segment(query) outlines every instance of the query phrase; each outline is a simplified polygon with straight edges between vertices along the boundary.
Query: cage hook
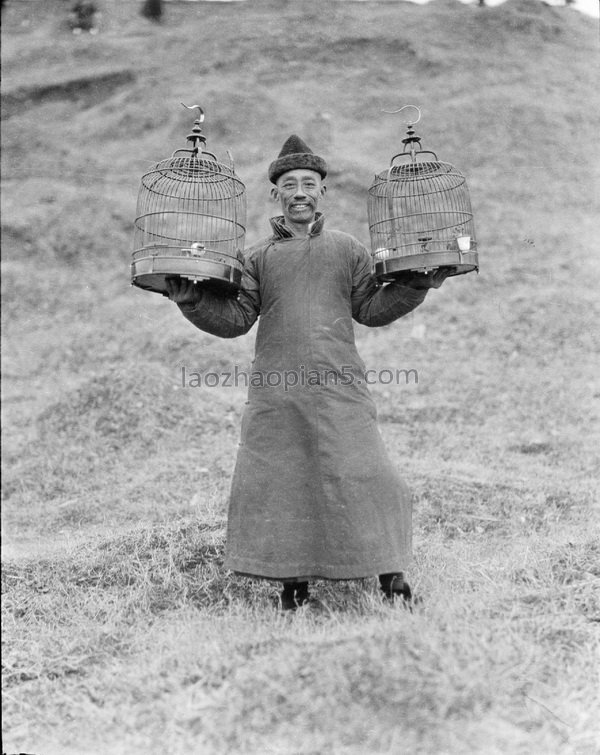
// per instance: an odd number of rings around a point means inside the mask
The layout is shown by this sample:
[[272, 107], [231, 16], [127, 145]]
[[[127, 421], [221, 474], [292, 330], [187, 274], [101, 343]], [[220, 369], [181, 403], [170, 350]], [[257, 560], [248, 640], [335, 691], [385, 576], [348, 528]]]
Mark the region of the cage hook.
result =
[[401, 141], [404, 145], [404, 152], [409, 150], [412, 162], [416, 162], [417, 157], [417, 152], [421, 152], [421, 138], [415, 133], [414, 126], [421, 120], [421, 110], [418, 106], [412, 105], [405, 105], [393, 111], [385, 110], [381, 111], [390, 114], [394, 114], [410, 108], [418, 113], [416, 119], [404, 116], [404, 122], [407, 127], [407, 136]]
[[204, 120], [204, 113], [203, 109], [200, 105], [196, 105], [188, 106], [184, 104], [186, 103], [181, 102], [180, 104], [184, 107], [189, 110], [193, 110], [196, 109], [199, 111], [198, 120], [201, 124]]
[[389, 114], [395, 114], [409, 108], [417, 111], [418, 114], [416, 120], [414, 119], [405, 117], [404, 122], [409, 128], [415, 125], [420, 121], [421, 117], [421, 110], [418, 106], [412, 105], [405, 105], [395, 110], [387, 110], [383, 109], [382, 112]]
[[187, 137], [187, 141], [191, 142], [193, 149], [191, 150], [193, 154], [197, 156], [202, 150], [206, 143], [206, 139], [202, 132], [201, 125], [204, 121], [204, 113], [203, 108], [199, 105], [186, 106], [183, 102], [179, 103], [188, 110], [198, 110], [198, 116], [194, 122], [194, 125], [191, 133]]

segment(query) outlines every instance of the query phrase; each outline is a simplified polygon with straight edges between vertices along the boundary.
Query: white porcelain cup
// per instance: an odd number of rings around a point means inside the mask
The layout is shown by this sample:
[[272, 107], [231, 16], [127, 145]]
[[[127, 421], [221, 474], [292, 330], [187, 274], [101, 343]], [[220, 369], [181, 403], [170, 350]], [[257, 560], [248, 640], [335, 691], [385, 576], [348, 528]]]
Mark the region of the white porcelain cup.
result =
[[471, 236], [459, 236], [456, 240], [460, 251], [464, 252], [469, 250], [471, 246]]

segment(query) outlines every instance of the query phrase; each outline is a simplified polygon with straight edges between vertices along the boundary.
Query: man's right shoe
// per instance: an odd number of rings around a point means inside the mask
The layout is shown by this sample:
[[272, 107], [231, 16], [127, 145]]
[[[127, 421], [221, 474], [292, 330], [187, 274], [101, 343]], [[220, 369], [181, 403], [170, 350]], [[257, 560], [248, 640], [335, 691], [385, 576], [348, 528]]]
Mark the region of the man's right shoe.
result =
[[308, 582], [290, 582], [284, 584], [283, 590], [281, 594], [281, 608], [285, 611], [294, 611], [298, 608], [306, 604], [309, 600]]

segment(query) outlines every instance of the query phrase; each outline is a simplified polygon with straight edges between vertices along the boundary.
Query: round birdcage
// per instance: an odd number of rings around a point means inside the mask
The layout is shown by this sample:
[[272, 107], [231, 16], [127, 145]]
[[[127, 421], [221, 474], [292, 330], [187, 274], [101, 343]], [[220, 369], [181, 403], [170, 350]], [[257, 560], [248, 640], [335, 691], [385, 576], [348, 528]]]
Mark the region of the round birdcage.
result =
[[167, 295], [166, 278], [178, 276], [224, 292], [236, 293], [241, 285], [246, 216], [246, 187], [236, 175], [231, 157], [229, 164], [219, 162], [214, 154], [204, 149], [206, 141], [200, 130], [204, 115], [200, 106], [191, 106], [201, 112], [188, 139], [193, 148], [176, 150], [170, 158], [161, 161], [142, 177], [138, 197], [134, 233], [134, 246], [131, 268], [131, 283], [144, 289]]
[[408, 130], [403, 152], [392, 157], [389, 168], [376, 175], [368, 191], [368, 218], [375, 276], [382, 282], [401, 277], [408, 271], [429, 272], [443, 266], [451, 276], [478, 270], [478, 257], [473, 216], [466, 179], [453, 165], [440, 161], [435, 153], [421, 148], [421, 138], [416, 136], [413, 127], [420, 118], [420, 110], [414, 106], [403, 106], [418, 111], [418, 118], [407, 120]]

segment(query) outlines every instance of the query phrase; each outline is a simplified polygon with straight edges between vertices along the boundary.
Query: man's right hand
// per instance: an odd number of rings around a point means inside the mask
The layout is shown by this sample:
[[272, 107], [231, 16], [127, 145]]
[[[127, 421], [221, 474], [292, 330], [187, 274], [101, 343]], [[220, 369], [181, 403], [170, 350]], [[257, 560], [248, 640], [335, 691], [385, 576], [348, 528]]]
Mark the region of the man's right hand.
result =
[[405, 271], [395, 277], [396, 281], [402, 285], [408, 286], [419, 290], [423, 290], [432, 288], [439, 289], [448, 276], [452, 274], [452, 269], [448, 267], [440, 267], [428, 273], [424, 273], [415, 271]]
[[170, 276], [165, 279], [165, 283], [169, 299], [177, 304], [193, 305], [199, 302], [202, 296], [202, 289], [194, 282], [185, 278]]

